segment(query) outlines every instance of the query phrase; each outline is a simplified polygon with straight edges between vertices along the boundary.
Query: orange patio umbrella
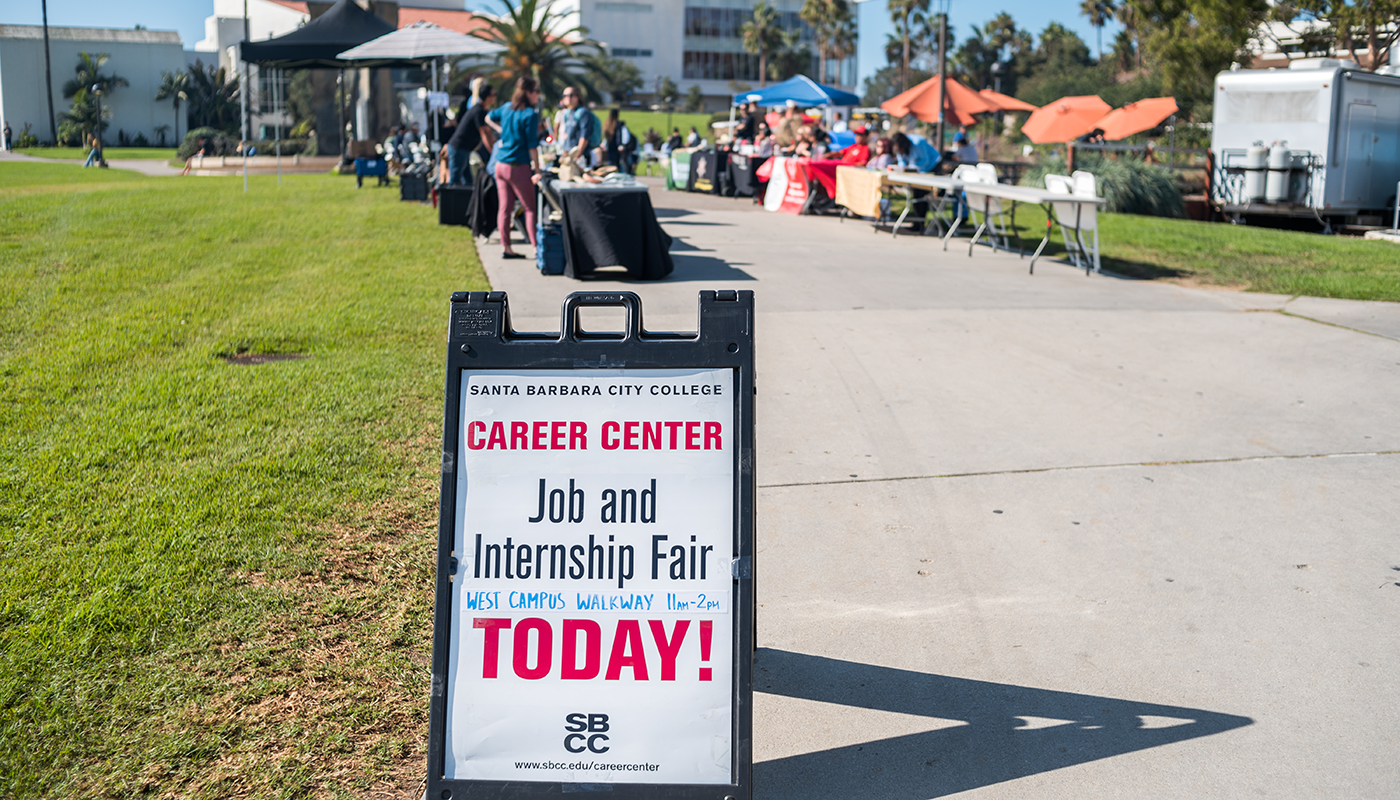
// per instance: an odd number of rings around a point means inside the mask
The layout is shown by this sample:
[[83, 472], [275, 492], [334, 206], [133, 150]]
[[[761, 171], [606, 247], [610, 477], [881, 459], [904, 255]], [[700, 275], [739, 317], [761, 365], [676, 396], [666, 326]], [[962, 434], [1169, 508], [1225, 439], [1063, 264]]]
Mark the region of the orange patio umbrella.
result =
[[1112, 108], [1097, 95], [1064, 97], [1051, 103], [1032, 113], [1020, 130], [1034, 143], [1058, 143], [1071, 141], [1100, 127], [1098, 123]]
[[992, 105], [999, 111], [1027, 111], [1032, 112], [1037, 111], [1038, 107], [1004, 94], [988, 89], [982, 89], [979, 93], [984, 101]]
[[1146, 99], [1127, 104], [1123, 107], [1112, 111], [1096, 123], [1096, 127], [1103, 129], [1105, 140], [1119, 140], [1136, 133], [1152, 129], [1177, 112], [1178, 105], [1172, 96]]
[[[940, 76], [935, 76], [880, 104], [882, 109], [897, 117], [902, 117], [912, 114], [923, 122], [937, 122], [940, 103]], [[960, 125], [970, 125], [975, 123], [975, 114], [991, 112], [997, 110], [977, 93], [950, 77], [946, 81], [947, 100], [943, 105], [945, 121]]]

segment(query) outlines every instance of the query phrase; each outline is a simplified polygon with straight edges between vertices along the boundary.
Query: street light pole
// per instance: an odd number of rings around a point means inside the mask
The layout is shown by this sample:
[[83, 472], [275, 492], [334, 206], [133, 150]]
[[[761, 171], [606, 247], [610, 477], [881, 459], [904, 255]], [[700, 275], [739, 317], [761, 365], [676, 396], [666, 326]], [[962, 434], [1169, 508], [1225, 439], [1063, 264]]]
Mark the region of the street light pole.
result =
[[936, 128], [936, 147], [941, 159], [943, 153], [945, 130], [945, 110], [948, 104], [946, 98], [946, 36], [947, 2], [943, 2], [944, 9], [939, 15], [939, 36], [938, 40], [939, 56], [939, 72], [940, 104]]
[[47, 21], [47, 5], [46, 0], [42, 0], [41, 5], [43, 20], [43, 33], [45, 64], [46, 93], [48, 112], [51, 130], [51, 140], [54, 147], [59, 144], [56, 129], [56, 120], [54, 111], [48, 26]]
[[96, 103], [95, 137], [99, 168], [107, 168], [102, 142], [102, 111], [100, 98], [101, 96], [101, 84], [95, 84], [91, 87]]

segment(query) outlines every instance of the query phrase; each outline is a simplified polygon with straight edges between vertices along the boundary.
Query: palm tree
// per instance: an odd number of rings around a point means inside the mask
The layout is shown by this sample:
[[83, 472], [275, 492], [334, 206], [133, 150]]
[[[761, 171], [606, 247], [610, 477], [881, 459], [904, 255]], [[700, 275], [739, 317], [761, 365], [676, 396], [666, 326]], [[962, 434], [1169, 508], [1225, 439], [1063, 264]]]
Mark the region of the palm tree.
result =
[[113, 89], [130, 85], [126, 79], [116, 75], [105, 75], [100, 71], [110, 59], [110, 55], [106, 53], [91, 54], [83, 50], [79, 55], [78, 63], [75, 67], [75, 76], [67, 81], [62, 88], [63, 98], [74, 99], [78, 102], [86, 102], [89, 91], [95, 86], [99, 86], [102, 94], [107, 95]]
[[754, 7], [751, 21], [744, 23], [742, 30], [743, 47], [748, 53], [759, 55], [759, 76], [760, 88], [766, 86], [768, 57], [783, 46], [783, 33], [776, 10], [764, 0], [760, 0]]
[[175, 125], [174, 130], [176, 143], [179, 143], [179, 113], [181, 101], [189, 99], [190, 77], [189, 72], [178, 72], [162, 71], [162, 80], [154, 100], [159, 101], [167, 99], [173, 99], [175, 118]]
[[112, 89], [129, 85], [127, 80], [119, 76], [103, 74], [101, 70], [111, 58], [108, 53], [91, 54], [84, 51], [79, 54], [74, 77], [65, 82], [62, 88], [63, 97], [74, 101], [69, 111], [61, 115], [62, 124], [59, 128], [68, 128], [64, 138], [70, 138], [75, 130], [98, 136], [106, 126], [105, 120], [111, 116], [110, 107], [101, 110], [101, 115], [91, 93], [95, 87], [104, 96], [109, 95]]
[[929, 8], [929, 0], [888, 0], [888, 9], [902, 43], [901, 76], [901, 91], [908, 91], [908, 77], [912, 32], [915, 26], [926, 27]]
[[847, 0], [806, 0], [798, 15], [811, 27], [816, 42], [819, 65], [819, 81], [825, 81], [827, 77], [826, 63], [828, 58], [845, 58], [853, 44], [855, 36], [851, 10]]
[[198, 59], [194, 66], [189, 69], [190, 83], [187, 93], [190, 110], [191, 124], [195, 127], [212, 127], [228, 132], [236, 131], [240, 120], [239, 99], [240, 81], [236, 74], [231, 77], [223, 67], [206, 66]]
[[519, 77], [530, 76], [538, 81], [547, 105], [556, 103], [564, 88], [575, 84], [589, 96], [601, 99], [600, 94], [585, 72], [585, 60], [601, 51], [601, 45], [588, 37], [588, 29], [581, 26], [569, 26], [564, 14], [553, 11], [553, 0], [501, 0], [506, 12], [495, 18], [484, 15], [477, 17], [489, 26], [476, 33], [478, 37], [499, 45], [504, 48], [494, 56], [494, 77], [513, 84]]
[[1124, 31], [1129, 34], [1134, 47], [1134, 51], [1137, 69], [1141, 69], [1142, 65], [1141, 46], [1141, 18], [1136, 8], [1132, 3], [1125, 1], [1117, 6], [1115, 17], [1124, 27]]
[[1096, 28], [1099, 61], [1103, 58], [1102, 39], [1103, 29], [1108, 21], [1112, 19], [1117, 9], [1115, 0], [1082, 0], [1080, 7], [1080, 13], [1088, 19], [1092, 27]]

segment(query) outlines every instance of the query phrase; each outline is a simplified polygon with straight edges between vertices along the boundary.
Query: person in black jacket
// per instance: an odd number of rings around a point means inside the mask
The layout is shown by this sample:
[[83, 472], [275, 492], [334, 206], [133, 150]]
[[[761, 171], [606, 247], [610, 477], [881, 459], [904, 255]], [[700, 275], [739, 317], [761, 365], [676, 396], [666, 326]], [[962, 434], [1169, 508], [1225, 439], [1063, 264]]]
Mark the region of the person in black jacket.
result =
[[455, 131], [447, 144], [449, 177], [449, 183], [455, 185], [470, 185], [472, 181], [470, 165], [470, 153], [476, 150], [484, 162], [488, 160], [495, 136], [494, 129], [487, 124], [486, 117], [494, 103], [494, 91], [490, 83], [483, 82], [479, 88], [476, 103], [459, 115]]

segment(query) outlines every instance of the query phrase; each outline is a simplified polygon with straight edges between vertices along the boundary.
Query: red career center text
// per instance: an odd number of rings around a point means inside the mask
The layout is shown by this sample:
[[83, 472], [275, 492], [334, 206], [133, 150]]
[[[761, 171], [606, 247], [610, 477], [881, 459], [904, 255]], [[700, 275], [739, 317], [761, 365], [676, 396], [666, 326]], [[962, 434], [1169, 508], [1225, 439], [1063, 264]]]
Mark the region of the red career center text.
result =
[[[722, 423], [707, 421], [609, 421], [603, 423], [595, 439], [596, 444], [606, 450], [723, 450]], [[591, 446], [588, 424], [581, 421], [496, 421], [488, 423], [479, 419], [467, 424], [466, 443], [469, 450], [587, 450]]]

